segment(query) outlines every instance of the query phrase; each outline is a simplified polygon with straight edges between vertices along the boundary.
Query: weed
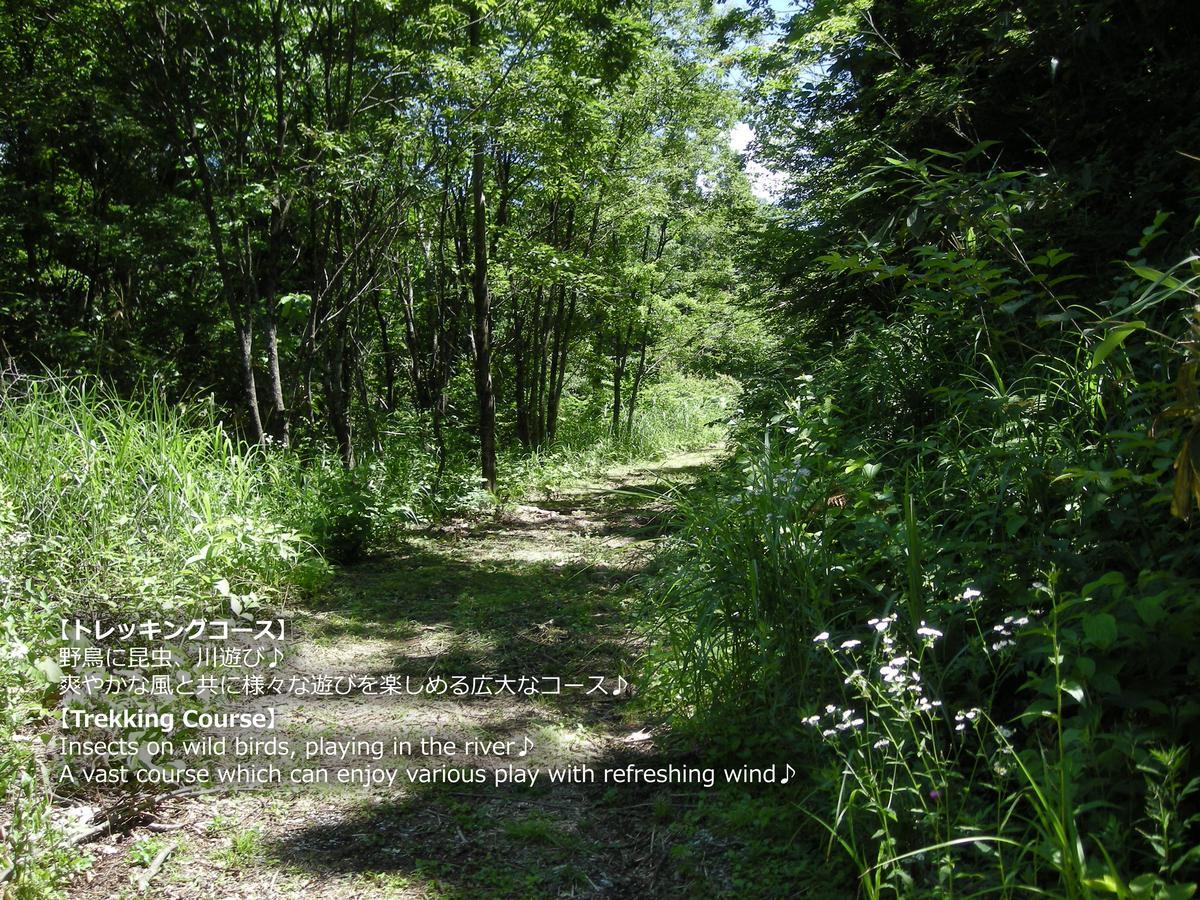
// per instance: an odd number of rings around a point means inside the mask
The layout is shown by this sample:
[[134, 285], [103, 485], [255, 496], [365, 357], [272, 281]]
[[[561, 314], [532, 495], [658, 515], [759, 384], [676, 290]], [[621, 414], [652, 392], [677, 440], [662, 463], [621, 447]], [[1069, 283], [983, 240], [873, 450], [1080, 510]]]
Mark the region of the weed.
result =
[[235, 830], [230, 833], [228, 839], [228, 846], [219, 854], [219, 858], [228, 866], [232, 868], [244, 868], [254, 863], [262, 855], [262, 834], [260, 829], [256, 827], [249, 827]]

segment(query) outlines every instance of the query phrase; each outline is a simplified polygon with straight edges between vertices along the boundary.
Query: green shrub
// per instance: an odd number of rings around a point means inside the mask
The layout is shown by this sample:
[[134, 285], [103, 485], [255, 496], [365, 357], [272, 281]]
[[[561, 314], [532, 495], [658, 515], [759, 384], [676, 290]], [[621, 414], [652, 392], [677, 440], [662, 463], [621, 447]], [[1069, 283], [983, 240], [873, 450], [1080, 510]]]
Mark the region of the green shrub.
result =
[[808, 372], [750, 394], [723, 478], [680, 504], [685, 527], [666, 559], [653, 610], [650, 683], [655, 701], [722, 751], [753, 757], [783, 746], [812, 758], [813, 794], [795, 813], [819, 819], [855, 863], [868, 896], [1043, 892], [1066, 896], [1190, 897], [1200, 858], [1193, 801], [1196, 760], [1187, 750], [1197, 725], [1200, 672], [1192, 645], [1200, 617], [1200, 553], [1191, 524], [1197, 496], [1194, 305], [1200, 276], [1196, 258], [1161, 272], [1143, 258], [1163, 218], [1147, 229], [1109, 296], [1088, 310], [1070, 296], [1069, 253], [1020, 253], [1016, 212], [1037, 202], [1021, 173], [950, 171], [942, 153], [939, 165], [894, 159], [877, 174], [901, 208], [891, 231], [823, 259], [833, 277], [891, 289], [890, 313], [861, 313], [838, 343], [807, 347]]

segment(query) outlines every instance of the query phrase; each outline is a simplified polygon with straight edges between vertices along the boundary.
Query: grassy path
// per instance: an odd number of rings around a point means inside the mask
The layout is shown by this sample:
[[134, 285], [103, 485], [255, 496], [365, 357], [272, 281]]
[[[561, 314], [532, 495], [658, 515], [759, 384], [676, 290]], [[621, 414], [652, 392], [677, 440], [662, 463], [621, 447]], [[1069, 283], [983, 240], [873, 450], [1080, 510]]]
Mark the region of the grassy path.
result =
[[[180, 800], [163, 808], [157, 824], [91, 846], [96, 863], [72, 891], [72, 897], [318, 897], [661, 896], [714, 890], [704, 869], [677, 865], [684, 857], [665, 825], [677, 817], [678, 794], [647, 788], [549, 784], [544, 769], [585, 762], [600, 766], [647, 758], [654, 745], [624, 697], [564, 690], [558, 697], [375, 696], [340, 699], [273, 698], [281, 716], [280, 736], [296, 744], [322, 737], [419, 741], [424, 735], [452, 741], [534, 741], [528, 756], [509, 759], [486, 753], [410, 759], [397, 764], [416, 768], [512, 766], [544, 772], [533, 785], [394, 785], [390, 787], [282, 787]], [[632, 628], [633, 578], [645, 569], [666, 526], [667, 505], [658, 496], [702, 470], [714, 456], [708, 451], [613, 471], [604, 481], [512, 507], [484, 522], [453, 522], [416, 535], [394, 553], [345, 568], [319, 603], [296, 614], [293, 672], [316, 675], [540, 675], [578, 683], [603, 675], [610, 690], [638, 650]], [[156, 855], [174, 847], [144, 893], [135, 887]]]

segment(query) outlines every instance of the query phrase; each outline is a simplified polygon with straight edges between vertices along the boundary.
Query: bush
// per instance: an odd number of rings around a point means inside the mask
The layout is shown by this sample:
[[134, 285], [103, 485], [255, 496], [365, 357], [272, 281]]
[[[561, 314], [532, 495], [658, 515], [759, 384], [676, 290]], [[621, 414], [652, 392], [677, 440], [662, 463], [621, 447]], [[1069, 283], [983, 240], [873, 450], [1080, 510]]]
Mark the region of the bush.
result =
[[769, 410], [766, 419], [744, 417], [722, 481], [682, 504], [685, 527], [669, 557], [655, 624], [654, 695], [684, 726], [743, 754], [784, 744], [813, 758], [814, 783], [829, 839], [854, 859], [867, 896], [1039, 891], [1066, 896], [1190, 897], [1197, 872], [1196, 760], [1187, 752], [1197, 724], [1200, 672], [1190, 643], [1200, 620], [1200, 552], [1190, 520], [1200, 499], [1196, 389], [1197, 259], [1158, 272], [1144, 258], [1162, 218], [1147, 229], [1099, 314], [1072, 302], [1066, 252], [1015, 253], [1013, 213], [1033, 194], [1015, 173], [954, 176], [951, 192], [930, 167], [895, 159], [879, 174], [898, 201], [921, 208], [921, 234], [904, 229], [824, 258], [837, 278], [890, 287], [896, 299], [889, 315], [861, 312], [849, 337], [807, 350], [808, 373], [749, 398], [747, 409]]

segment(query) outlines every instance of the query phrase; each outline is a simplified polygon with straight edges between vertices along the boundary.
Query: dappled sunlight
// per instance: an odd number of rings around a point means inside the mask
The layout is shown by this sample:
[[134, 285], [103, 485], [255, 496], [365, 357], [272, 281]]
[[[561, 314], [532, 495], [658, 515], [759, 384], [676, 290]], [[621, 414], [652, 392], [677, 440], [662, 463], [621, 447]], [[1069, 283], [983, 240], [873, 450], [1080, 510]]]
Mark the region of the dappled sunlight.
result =
[[[399, 550], [341, 568], [327, 588], [293, 618], [298, 644], [279, 672], [285, 677], [345, 676], [408, 679], [412, 692], [318, 697], [267, 694], [248, 707], [275, 708], [282, 724], [273, 737], [287, 740], [297, 756], [281, 765], [280, 783], [213, 801], [209, 812], [190, 806], [179, 814], [210, 819], [199, 831], [213, 841], [190, 841], [180, 852], [219, 884], [231, 884], [236, 872], [205, 856], [209, 843], [225, 841], [222, 822], [255, 820], [256, 882], [338, 898], [369, 888], [416, 896], [464, 897], [495, 893], [638, 893], [675, 878], [664, 865], [671, 843], [657, 834], [647, 789], [586, 784], [551, 784], [549, 772], [624, 764], [654, 751], [627, 707], [632, 689], [616, 695], [616, 676], [629, 674], [634, 642], [626, 615], [630, 579], [643, 574], [646, 558], [628, 553], [629, 541], [652, 543], [663, 534], [664, 489], [637, 490], [669, 469], [677, 489], [694, 473], [693, 463], [676, 468], [668, 461], [544, 504], [522, 503], [487, 519], [414, 532]], [[424, 693], [427, 680], [500, 676], [546, 676], [581, 687], [532, 696], [501, 693], [464, 696]], [[605, 691], [584, 692], [595, 676], [609, 680]], [[272, 764], [270, 755], [240, 760], [250, 766]], [[337, 771], [354, 771], [356, 781], [339, 783]]]

